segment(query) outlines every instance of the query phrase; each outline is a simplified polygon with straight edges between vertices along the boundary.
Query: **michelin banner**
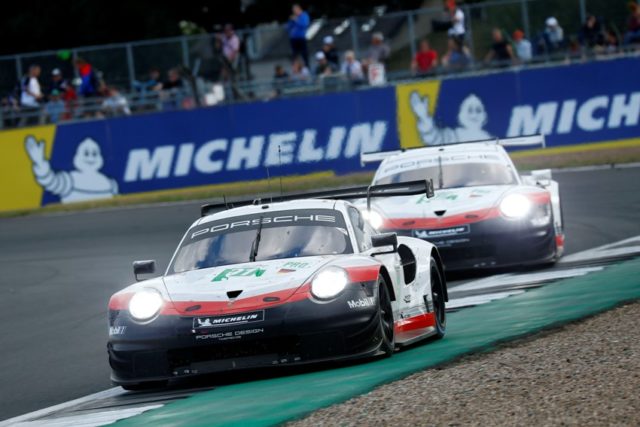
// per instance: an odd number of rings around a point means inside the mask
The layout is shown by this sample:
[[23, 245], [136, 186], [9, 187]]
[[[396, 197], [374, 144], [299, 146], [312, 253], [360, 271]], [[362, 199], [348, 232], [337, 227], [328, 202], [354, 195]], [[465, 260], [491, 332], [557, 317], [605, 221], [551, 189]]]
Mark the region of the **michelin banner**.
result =
[[599, 142], [638, 137], [640, 133], [639, 121], [640, 111], [640, 81], [635, 75], [640, 63], [638, 57], [578, 64], [494, 73], [475, 77], [434, 80], [400, 85], [396, 87], [399, 137], [402, 147], [410, 147], [487, 139], [499, 137], [511, 137], [541, 134], [546, 136], [547, 146], [555, 146]]
[[360, 169], [359, 156], [361, 151], [389, 150], [397, 147], [397, 130], [395, 126], [395, 93], [393, 87], [320, 96], [224, 106], [188, 111], [171, 112], [26, 129], [0, 133], [0, 153], [2, 164], [2, 194], [0, 200], [0, 210], [26, 209], [57, 202], [68, 203], [111, 197], [118, 195], [214, 184], [265, 179], [269, 176], [300, 175], [323, 171], [345, 174]]
[[640, 134], [640, 82], [635, 75], [640, 63], [636, 57], [562, 66], [505, 71], [479, 76], [413, 82], [390, 87], [319, 96], [222, 106], [200, 109], [23, 129], [0, 132], [0, 210], [29, 209], [52, 203], [65, 203], [111, 197], [119, 195], [224, 183], [259, 180], [269, 176], [292, 175], [331, 171], [339, 175], [360, 171], [359, 153], [373, 151], [541, 133], [546, 135], [547, 147], [634, 138]]

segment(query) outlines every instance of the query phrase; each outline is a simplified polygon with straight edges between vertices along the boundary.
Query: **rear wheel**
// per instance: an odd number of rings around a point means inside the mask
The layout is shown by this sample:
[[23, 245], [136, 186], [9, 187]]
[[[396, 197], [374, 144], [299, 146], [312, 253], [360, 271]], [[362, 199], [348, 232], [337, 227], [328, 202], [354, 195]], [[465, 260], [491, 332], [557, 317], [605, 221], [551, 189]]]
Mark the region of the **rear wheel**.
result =
[[381, 351], [388, 357], [393, 354], [395, 347], [394, 322], [390, 294], [383, 277], [379, 277], [378, 281], [379, 305], [378, 310], [379, 308], [380, 329], [382, 337]]
[[435, 259], [431, 257], [431, 289], [433, 301], [435, 319], [436, 335], [435, 335], [437, 339], [442, 338], [446, 332], [446, 313], [444, 289], [443, 275]]

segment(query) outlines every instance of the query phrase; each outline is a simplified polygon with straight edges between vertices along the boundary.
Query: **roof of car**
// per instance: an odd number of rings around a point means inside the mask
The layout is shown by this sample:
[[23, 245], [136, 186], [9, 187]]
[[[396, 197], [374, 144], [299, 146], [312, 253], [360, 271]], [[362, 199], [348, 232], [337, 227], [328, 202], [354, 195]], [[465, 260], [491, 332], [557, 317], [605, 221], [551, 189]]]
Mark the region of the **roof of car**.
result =
[[299, 199], [297, 200], [283, 202], [265, 203], [238, 207], [220, 211], [203, 217], [196, 221], [193, 225], [197, 225], [221, 219], [238, 217], [239, 216], [255, 214], [263, 212], [283, 211], [305, 209], [335, 209], [347, 203], [341, 200], [323, 199]]

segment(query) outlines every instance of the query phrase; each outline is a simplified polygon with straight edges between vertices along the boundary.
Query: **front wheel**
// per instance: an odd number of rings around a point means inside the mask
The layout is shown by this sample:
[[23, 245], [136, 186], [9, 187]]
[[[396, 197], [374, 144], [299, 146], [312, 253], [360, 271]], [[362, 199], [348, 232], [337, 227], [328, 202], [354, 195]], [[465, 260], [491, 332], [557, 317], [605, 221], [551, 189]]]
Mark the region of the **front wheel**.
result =
[[445, 336], [446, 330], [446, 313], [444, 289], [443, 275], [435, 259], [431, 257], [431, 289], [434, 309], [436, 333], [435, 337], [439, 339]]
[[380, 349], [387, 358], [394, 353], [395, 345], [394, 322], [390, 295], [385, 281], [383, 277], [379, 277], [378, 282], [379, 304], [378, 311], [379, 309], [380, 328], [382, 339], [382, 343]]

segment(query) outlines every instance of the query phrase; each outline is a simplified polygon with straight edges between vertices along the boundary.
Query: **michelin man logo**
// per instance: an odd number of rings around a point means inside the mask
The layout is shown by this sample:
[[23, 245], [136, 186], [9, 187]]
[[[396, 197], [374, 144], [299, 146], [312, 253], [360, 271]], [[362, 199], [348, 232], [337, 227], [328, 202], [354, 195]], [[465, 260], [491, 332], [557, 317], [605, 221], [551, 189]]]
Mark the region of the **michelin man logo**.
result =
[[69, 172], [63, 171], [56, 172], [52, 170], [49, 162], [45, 157], [45, 141], [38, 142], [33, 136], [27, 136], [25, 140], [26, 151], [32, 161], [34, 174], [38, 184], [46, 190], [60, 197], [62, 203], [78, 202], [111, 197], [118, 194], [118, 186], [116, 181], [100, 173], [103, 163], [100, 147], [96, 141], [90, 138], [85, 138], [78, 146], [73, 161], [75, 170]]
[[416, 118], [418, 131], [424, 145], [438, 145], [469, 141], [492, 139], [491, 135], [484, 130], [488, 117], [482, 100], [474, 94], [470, 94], [464, 99], [460, 105], [458, 115], [458, 127], [454, 128], [440, 127], [436, 126], [433, 118], [429, 113], [429, 96], [422, 97], [415, 91], [410, 94], [410, 100], [411, 108]]

